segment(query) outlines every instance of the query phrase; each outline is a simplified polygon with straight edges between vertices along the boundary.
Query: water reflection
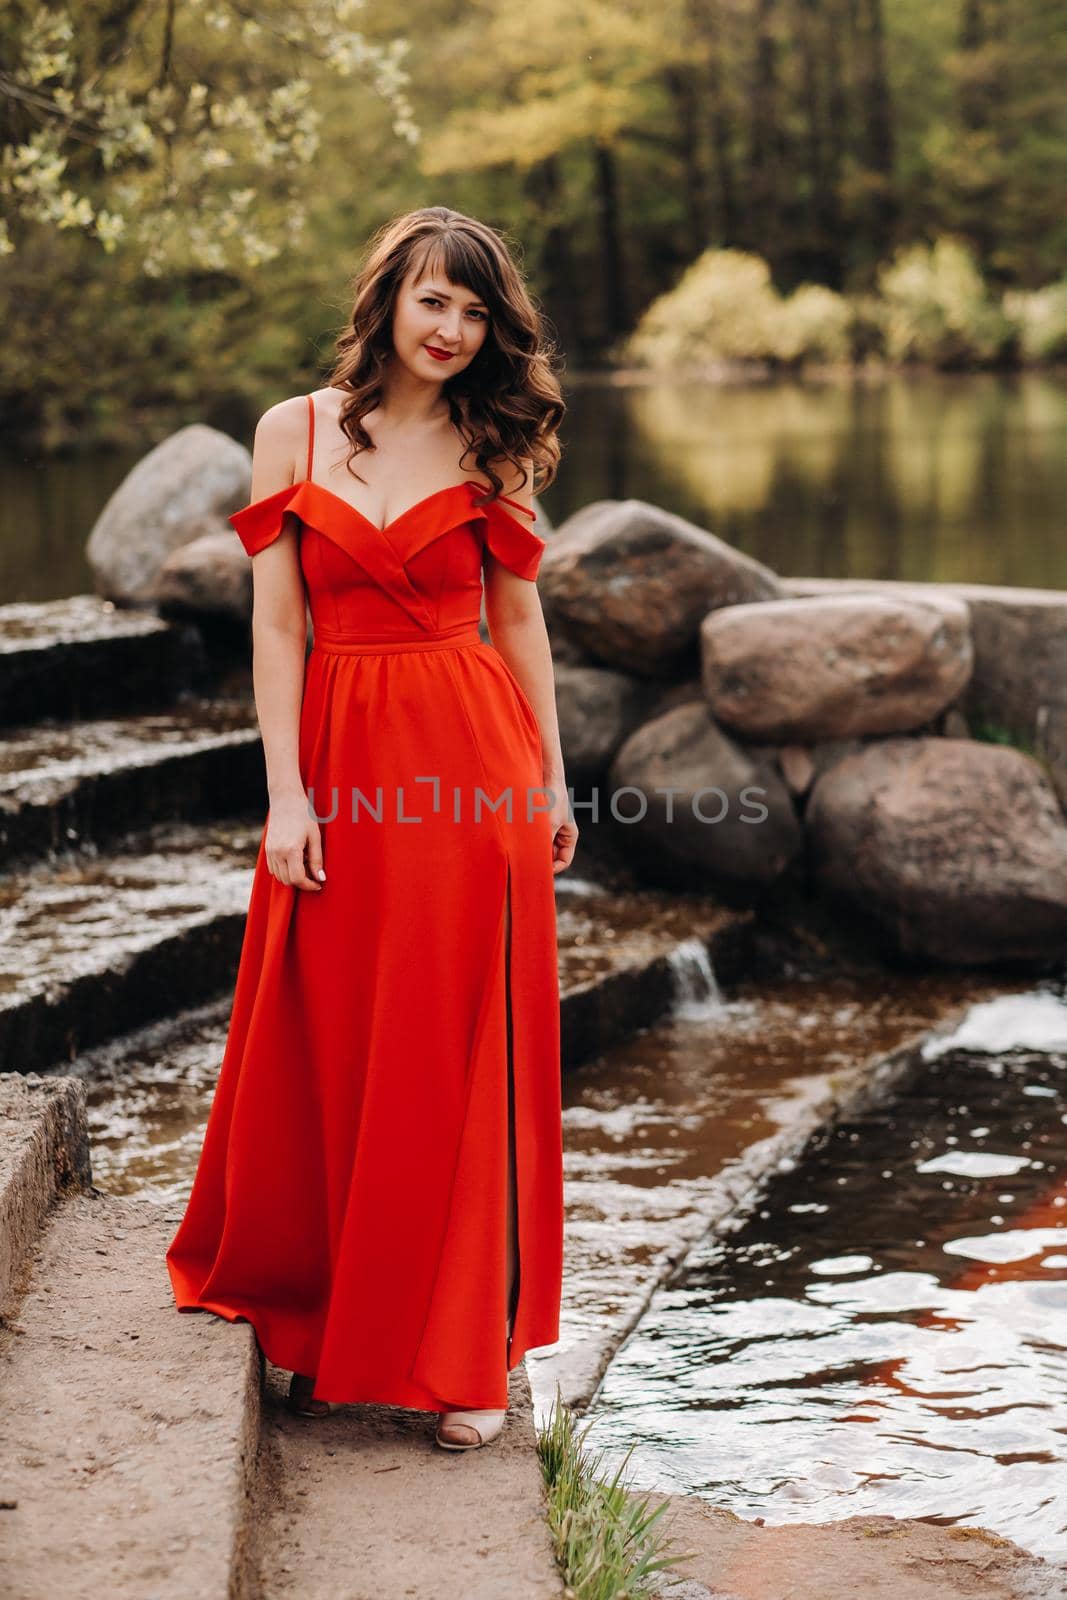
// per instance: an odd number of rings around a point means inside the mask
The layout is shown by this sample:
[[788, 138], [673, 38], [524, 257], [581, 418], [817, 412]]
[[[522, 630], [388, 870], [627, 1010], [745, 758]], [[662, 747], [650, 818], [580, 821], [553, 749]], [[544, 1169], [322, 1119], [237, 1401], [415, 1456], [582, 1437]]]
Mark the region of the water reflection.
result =
[[1067, 490], [1067, 381], [1060, 374], [901, 375], [844, 382], [773, 382], [725, 385], [667, 382], [608, 390], [579, 388], [570, 398], [569, 447], [556, 520], [590, 499], [635, 496], [687, 516], [786, 576], [892, 578], [914, 581], [960, 581], [1058, 588], [1067, 586], [1062, 510]]
[[[561, 475], [544, 496], [544, 509], [555, 524], [591, 500], [636, 496], [688, 517], [787, 576], [897, 578], [1067, 588], [1067, 553], [1061, 510], [1067, 498], [1067, 377], [1051, 372], [1019, 374], [895, 374], [834, 381], [758, 381], [725, 385], [676, 381], [619, 385], [584, 381], [569, 391]], [[113, 489], [156, 441], [147, 439], [137, 450], [3, 464], [6, 492], [0, 507], [0, 602], [57, 598], [93, 589], [83, 549], [93, 522]]]
[[[743, 1517], [781, 1523], [877, 1514], [986, 1527], [1049, 1559], [1067, 1558], [1067, 1120], [1063, 1108], [1067, 1055], [1010, 1046], [998, 1059], [944, 1040], [935, 1057], [894, 1105], [838, 1127], [802, 1167], [776, 1177], [757, 1211], [727, 1238], [706, 1240], [669, 1288], [662, 1290], [610, 1368], [594, 1402], [592, 1442], [606, 1447], [610, 1463], [636, 1440], [631, 1466], [638, 1487], [697, 1493]], [[1026, 1000], [992, 1001], [986, 1015], [1025, 1022]], [[1054, 996], [1033, 996], [1044, 1030]]]

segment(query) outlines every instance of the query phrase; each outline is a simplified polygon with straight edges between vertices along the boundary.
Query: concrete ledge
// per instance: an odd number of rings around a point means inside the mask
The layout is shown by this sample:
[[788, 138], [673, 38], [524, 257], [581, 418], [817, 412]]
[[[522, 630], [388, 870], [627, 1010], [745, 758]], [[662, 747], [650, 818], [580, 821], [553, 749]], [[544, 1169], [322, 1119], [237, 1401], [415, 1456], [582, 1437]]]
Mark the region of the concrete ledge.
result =
[[16, 1290], [17, 1282], [57, 1193], [70, 1188], [86, 1188], [92, 1183], [84, 1085], [76, 1078], [0, 1073], [0, 1308], [6, 1307]]
[[9, 1504], [0, 1521], [5, 1592], [24, 1600], [108, 1594], [118, 1600], [214, 1600], [247, 1592], [251, 1500], [258, 1438], [261, 1362], [250, 1325], [175, 1310], [164, 1260], [174, 1221], [158, 1206], [124, 1197], [78, 1194], [60, 1203], [40, 1244], [24, 1300], [6, 1320], [0, 1347], [0, 1497]]
[[857, 1515], [822, 1524], [792, 1521], [764, 1526], [762, 1518], [748, 1519], [694, 1496], [648, 1491], [650, 1507], [667, 1506], [658, 1524], [692, 1559], [652, 1583], [650, 1600], [767, 1600], [768, 1596], [788, 1596], [790, 1600], [850, 1600], [859, 1593], [873, 1597], [901, 1596], [906, 1600], [1043, 1600], [1065, 1594], [1065, 1569], [1034, 1557], [1009, 1540], [986, 1529], [958, 1523], [942, 1526], [913, 1518]]

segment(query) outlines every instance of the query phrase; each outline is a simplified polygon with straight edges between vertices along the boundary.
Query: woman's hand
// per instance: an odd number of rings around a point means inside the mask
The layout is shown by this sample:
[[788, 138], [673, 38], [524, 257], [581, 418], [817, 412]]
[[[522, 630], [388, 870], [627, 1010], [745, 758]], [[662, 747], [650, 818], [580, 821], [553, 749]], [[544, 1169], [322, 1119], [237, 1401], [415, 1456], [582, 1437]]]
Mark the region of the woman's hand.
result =
[[553, 829], [553, 874], [558, 873], [566, 869], [572, 862], [578, 838], [578, 830], [570, 811], [568, 793], [564, 783], [556, 784], [547, 783], [546, 789], [551, 790], [556, 797], [548, 813]]
[[[301, 789], [286, 793], [270, 804], [265, 842], [265, 852], [268, 869], [281, 883], [303, 890], [321, 891], [325, 874], [323, 869], [320, 827], [310, 809], [307, 795]], [[305, 870], [305, 850], [307, 855], [307, 866]]]

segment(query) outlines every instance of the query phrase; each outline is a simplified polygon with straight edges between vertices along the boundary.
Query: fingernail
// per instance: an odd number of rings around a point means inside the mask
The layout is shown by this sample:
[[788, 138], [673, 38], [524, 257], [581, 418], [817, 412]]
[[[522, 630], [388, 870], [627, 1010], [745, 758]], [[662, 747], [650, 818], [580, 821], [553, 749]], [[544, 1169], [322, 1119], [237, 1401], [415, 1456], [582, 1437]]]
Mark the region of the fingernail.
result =
[[320, 881], [325, 881], [326, 874], [324, 870], [320, 868], [317, 873], [317, 877], [318, 877]]

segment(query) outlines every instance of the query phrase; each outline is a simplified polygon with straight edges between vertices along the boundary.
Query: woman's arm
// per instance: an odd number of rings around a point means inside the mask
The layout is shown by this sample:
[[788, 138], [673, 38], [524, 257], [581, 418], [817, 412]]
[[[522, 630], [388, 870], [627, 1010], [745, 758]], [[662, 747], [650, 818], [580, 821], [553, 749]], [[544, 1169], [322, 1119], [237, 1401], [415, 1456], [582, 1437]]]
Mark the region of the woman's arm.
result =
[[[322, 866], [318, 824], [311, 815], [299, 767], [299, 726], [304, 687], [307, 628], [305, 587], [299, 562], [297, 533], [292, 518], [288, 518], [281, 534], [253, 557], [253, 685], [264, 750], [270, 811], [266, 847], [268, 867], [281, 882], [304, 889], [322, 889], [304, 870], [304, 853], [307, 849], [309, 870], [319, 877]], [[306, 405], [300, 396], [279, 403], [264, 413], [257, 426], [253, 446], [251, 500], [257, 502], [295, 482], [295, 464], [305, 448]]]
[[[518, 681], [530, 703], [539, 724], [542, 746], [542, 781], [551, 794], [550, 814], [555, 825], [554, 870], [563, 870], [573, 858], [578, 832], [570, 813], [558, 722], [551, 648], [535, 581], [513, 573], [487, 549], [484, 558], [485, 610], [492, 642]], [[526, 458], [527, 483], [523, 487], [510, 463], [500, 463], [497, 469], [504, 482], [504, 494], [532, 510], [532, 462]], [[518, 521], [520, 513], [507, 512]]]

